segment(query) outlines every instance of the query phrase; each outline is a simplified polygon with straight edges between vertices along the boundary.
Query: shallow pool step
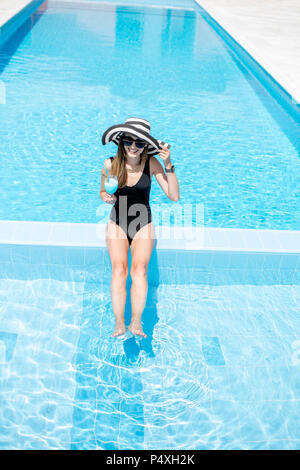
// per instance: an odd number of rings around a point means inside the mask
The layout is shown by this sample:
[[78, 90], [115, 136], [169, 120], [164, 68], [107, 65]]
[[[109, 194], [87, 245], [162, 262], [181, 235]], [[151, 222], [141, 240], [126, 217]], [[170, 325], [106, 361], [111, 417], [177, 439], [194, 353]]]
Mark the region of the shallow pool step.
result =
[[[154, 249], [148, 268], [148, 280], [150, 285], [157, 286], [161, 284], [253, 284], [272, 284], [276, 283], [287, 284], [300, 284], [300, 254], [269, 253], [209, 252], [193, 250], [162, 250]], [[54, 246], [24, 245], [2, 244], [0, 248], [0, 278], [5, 278], [25, 280], [44, 278], [51, 278], [56, 280], [82, 282], [95, 282], [99, 284], [110, 284], [111, 278], [111, 262], [106, 248], [89, 248]], [[129, 250], [129, 273], [131, 266], [131, 254]]]

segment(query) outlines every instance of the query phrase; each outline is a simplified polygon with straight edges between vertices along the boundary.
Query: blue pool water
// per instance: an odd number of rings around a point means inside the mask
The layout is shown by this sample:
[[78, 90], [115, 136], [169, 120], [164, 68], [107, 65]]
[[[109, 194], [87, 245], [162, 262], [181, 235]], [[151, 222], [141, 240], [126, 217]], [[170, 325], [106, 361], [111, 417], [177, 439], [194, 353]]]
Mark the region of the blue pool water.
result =
[[[153, 252], [148, 272], [149, 288], [143, 319], [147, 339], [139, 340], [129, 335], [117, 341], [109, 338], [114, 325], [110, 294], [110, 262], [106, 249], [0, 245], [0, 449], [300, 449], [299, 413], [300, 401], [300, 291], [299, 258], [251, 254], [245, 263], [228, 264], [230, 255], [165, 250]], [[100, 169], [105, 156], [113, 154], [114, 147], [103, 148], [100, 144], [101, 133], [110, 125], [132, 115], [144, 116], [152, 122], [153, 135], [170, 142], [180, 184], [181, 206], [192, 201], [204, 204], [205, 224], [219, 227], [299, 229], [299, 139], [295, 122], [241, 64], [201, 16], [197, 6], [190, 10], [105, 5], [95, 1], [93, 6], [48, 1], [49, 8], [32, 16], [0, 50], [1, 80], [6, 90], [6, 105], [1, 105], [0, 174], [0, 219], [16, 220], [98, 222]], [[153, 179], [152, 204], [170, 203]], [[125, 318], [129, 325], [131, 311], [129, 278]]]
[[[1, 131], [0, 150], [0, 181], [2, 189], [0, 197], [0, 218], [14, 220], [98, 222], [97, 209], [99, 205], [100, 169], [105, 158], [115, 154], [114, 143], [102, 148], [100, 140], [103, 131], [112, 124], [122, 122], [129, 116], [143, 116], [151, 121], [153, 135], [172, 143], [172, 157], [180, 184], [180, 207], [190, 202], [204, 204], [204, 225], [220, 227], [300, 229], [299, 196], [299, 126], [247, 70], [204, 19], [198, 6], [192, 2], [186, 2], [188, 10], [139, 6], [105, 5], [100, 2], [78, 3], [48, 1], [48, 7], [33, 15], [2, 48], [0, 56], [1, 79], [6, 88], [6, 104], [0, 106]], [[172, 204], [164, 194], [154, 178], [150, 201], [153, 205]]]
[[[150, 263], [150, 283], [143, 319], [147, 339], [139, 340], [133, 337], [115, 341], [109, 336], [114, 327], [109, 288], [110, 273], [105, 268], [109, 262], [107, 253], [90, 252], [88, 264], [63, 264], [63, 250], [51, 248], [52, 263], [42, 265], [39, 260], [46, 258], [47, 248], [40, 248], [28, 263], [27, 247], [11, 250], [9, 257], [2, 252], [0, 287], [0, 449], [300, 449], [300, 326], [299, 319], [300, 285], [299, 269], [277, 269], [274, 262], [266, 259], [252, 269], [231, 269], [204, 262], [181, 277], [179, 267], [174, 268], [174, 258], [169, 252], [157, 265], [155, 252]], [[130, 298], [128, 294], [125, 312], [126, 324], [130, 319]], [[176, 282], [172, 281], [171, 272], [178, 274]]]

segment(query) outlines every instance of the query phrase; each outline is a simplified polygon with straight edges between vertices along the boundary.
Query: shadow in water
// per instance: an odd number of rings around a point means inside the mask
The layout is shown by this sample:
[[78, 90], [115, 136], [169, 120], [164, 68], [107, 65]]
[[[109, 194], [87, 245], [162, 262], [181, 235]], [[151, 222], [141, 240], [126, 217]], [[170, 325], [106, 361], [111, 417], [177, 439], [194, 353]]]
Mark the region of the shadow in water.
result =
[[[150, 356], [154, 356], [152, 344], [154, 326], [158, 322], [157, 309], [157, 288], [159, 284], [159, 274], [157, 252], [157, 243], [156, 241], [152, 254], [148, 268], [148, 292], [146, 303], [142, 317], [143, 328], [148, 338], [138, 338], [137, 336], [130, 338], [124, 342], [124, 351], [129, 361], [137, 360], [141, 351], [143, 351]], [[125, 323], [127, 327], [130, 324], [131, 318], [131, 306], [130, 291], [132, 283], [130, 276], [129, 275], [126, 286], [127, 290], [127, 296], [125, 310]], [[131, 257], [130, 255], [129, 270], [130, 272], [131, 261]], [[151, 271], [151, 275], [149, 276], [149, 271]]]

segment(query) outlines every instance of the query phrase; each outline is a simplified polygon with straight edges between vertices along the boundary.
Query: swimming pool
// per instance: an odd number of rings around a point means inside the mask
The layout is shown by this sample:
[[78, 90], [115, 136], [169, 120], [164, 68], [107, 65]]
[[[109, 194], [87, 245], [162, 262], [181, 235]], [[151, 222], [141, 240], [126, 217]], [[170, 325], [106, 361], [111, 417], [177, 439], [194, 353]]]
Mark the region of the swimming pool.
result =
[[[299, 230], [300, 225], [299, 202], [299, 124], [269, 94], [238, 59], [202, 16], [202, 12], [194, 2], [187, 2], [188, 9], [120, 5], [97, 2], [48, 2], [48, 6], [33, 15], [3, 48], [0, 55], [1, 79], [6, 87], [6, 106], [0, 106], [1, 132], [5, 137], [0, 143], [1, 160], [0, 167], [2, 192], [0, 198], [0, 219], [96, 223], [99, 203], [100, 168], [105, 158], [114, 154], [115, 146], [103, 147], [99, 141], [103, 131], [113, 122], [120, 122], [132, 115], [143, 116], [151, 122], [153, 135], [172, 143], [172, 158], [181, 184], [180, 207], [188, 203], [204, 204], [204, 225], [214, 227], [261, 228]], [[172, 204], [162, 193], [158, 185], [152, 182], [151, 205]]]
[[[124, 340], [112, 340], [109, 335], [114, 325], [109, 290], [110, 271], [106, 249], [53, 247], [2, 246], [0, 290], [1, 297], [0, 366], [0, 448], [14, 449], [300, 449], [300, 439], [298, 422], [299, 410], [300, 327], [299, 320], [300, 282], [296, 256], [288, 267], [280, 255], [249, 255], [244, 266], [229, 256], [166, 250], [154, 253], [149, 266], [149, 291], [143, 318], [147, 339], [139, 340], [131, 336]], [[130, 316], [130, 305], [127, 299], [125, 315], [128, 324]]]
[[[196, 7], [182, 9], [94, 5], [84, 2], [49, 2], [47, 11], [35, 14], [1, 50], [2, 80], [6, 85], [7, 104], [0, 108], [4, 137], [1, 141], [1, 219], [76, 223], [68, 229], [52, 225], [7, 224], [7, 244], [1, 232], [0, 257], [0, 449], [300, 449], [300, 437], [298, 421], [300, 398], [299, 245], [281, 247], [281, 238], [266, 244], [260, 231], [255, 236], [263, 242], [250, 250], [251, 240], [235, 237], [241, 248], [230, 251], [225, 245], [234, 238], [234, 232], [223, 233], [211, 246], [196, 244], [181, 249], [172, 242], [153, 252], [148, 274], [149, 290], [143, 320], [148, 339], [113, 340], [109, 337], [113, 324], [109, 287], [111, 274], [108, 253], [99, 241], [89, 244], [82, 241], [71, 239], [78, 224], [98, 221], [100, 167], [107, 153], [99, 144], [102, 129], [132, 113], [143, 115], [146, 108], [155, 134], [171, 142], [173, 157], [181, 187], [181, 205], [192, 200], [205, 205], [205, 226], [286, 229], [292, 236], [299, 223], [297, 175], [299, 170], [297, 123], [250, 74], [203, 19]], [[157, 185], [153, 184], [152, 204], [167, 202]], [[187, 146], [198, 165], [188, 168]], [[130, 314], [129, 293], [124, 316], [128, 325]], [[64, 234], [65, 240], [59, 244], [56, 231]]]

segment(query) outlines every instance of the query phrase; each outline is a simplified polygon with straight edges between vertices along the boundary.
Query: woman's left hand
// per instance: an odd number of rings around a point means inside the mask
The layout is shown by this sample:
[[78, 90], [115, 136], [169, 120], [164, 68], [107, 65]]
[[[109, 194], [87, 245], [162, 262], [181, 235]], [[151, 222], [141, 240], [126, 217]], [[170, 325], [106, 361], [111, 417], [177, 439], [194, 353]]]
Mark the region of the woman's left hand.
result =
[[160, 149], [161, 149], [158, 154], [163, 161], [165, 166], [170, 162], [170, 150], [166, 147], [160, 144]]

